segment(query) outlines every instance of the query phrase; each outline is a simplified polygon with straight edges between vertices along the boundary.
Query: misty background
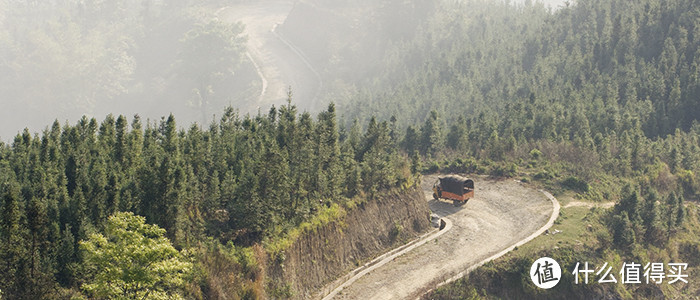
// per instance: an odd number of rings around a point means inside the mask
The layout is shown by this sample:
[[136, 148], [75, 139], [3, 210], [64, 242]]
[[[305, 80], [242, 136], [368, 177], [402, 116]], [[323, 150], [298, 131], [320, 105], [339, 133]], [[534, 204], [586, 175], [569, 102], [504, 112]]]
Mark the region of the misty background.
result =
[[[400, 1], [358, 1], [350, 3], [327, 1], [160, 1], [153, 0], [75, 1], [0, 1], [0, 140], [9, 141], [26, 127], [32, 134], [40, 132], [57, 120], [61, 124], [76, 122], [83, 115], [101, 120], [108, 114], [132, 117], [137, 114], [144, 120], [157, 121], [173, 112], [181, 126], [194, 122], [206, 125], [227, 106], [232, 106], [241, 114], [256, 114], [260, 109], [267, 110], [271, 104], [284, 104], [290, 88], [295, 102], [302, 110], [317, 111], [330, 101], [351, 97], [357, 84], [372, 71], [386, 46], [375, 42], [396, 39], [413, 31], [420, 15], [404, 14], [406, 7], [425, 14], [432, 1], [423, 1], [426, 7], [411, 7]], [[318, 22], [327, 22], [328, 26], [343, 27], [342, 34], [325, 39], [322, 32], [312, 32]], [[314, 9], [327, 12], [324, 18], [313, 14], [311, 19], [304, 19], [304, 13], [318, 13]], [[545, 1], [545, 5], [555, 8], [564, 5], [566, 1]], [[392, 24], [379, 31], [373, 29], [380, 21]]]

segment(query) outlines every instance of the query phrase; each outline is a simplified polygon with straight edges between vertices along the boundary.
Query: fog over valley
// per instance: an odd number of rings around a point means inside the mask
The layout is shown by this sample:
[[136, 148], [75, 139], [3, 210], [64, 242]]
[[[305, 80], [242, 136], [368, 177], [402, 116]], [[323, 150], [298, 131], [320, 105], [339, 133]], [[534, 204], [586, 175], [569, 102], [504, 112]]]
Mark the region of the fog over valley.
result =
[[[0, 140], [9, 141], [26, 127], [30, 133], [40, 132], [54, 121], [74, 123], [83, 115], [101, 120], [108, 114], [132, 117], [137, 113], [144, 120], [157, 121], [173, 112], [182, 126], [194, 122], [206, 125], [227, 106], [232, 106], [242, 114], [265, 111], [273, 104], [285, 104], [290, 86], [296, 103], [301, 109], [316, 111], [332, 98], [325, 95], [330, 92], [336, 97], [339, 91], [346, 97], [353, 95], [344, 86], [353, 82], [337, 80], [344, 70], [366, 66], [362, 56], [338, 61], [331, 57], [319, 57], [315, 54], [333, 40], [318, 40], [314, 33], [301, 30], [277, 30], [295, 6], [325, 5], [324, 10], [335, 7], [326, 3], [272, 0], [268, 1], [211, 1], [193, 5], [187, 2], [151, 1], [107, 1], [24, 2], [0, 1]], [[337, 6], [337, 11], [328, 11], [329, 15], [336, 14], [338, 22], [362, 22], [366, 24], [348, 24], [353, 28], [372, 32], [372, 18], [382, 6], [371, 2]], [[357, 12], [364, 5], [363, 16], [350, 19], [342, 16]], [[545, 5], [556, 7], [564, 5], [565, 1], [544, 1]], [[312, 43], [303, 43], [307, 39], [316, 40]]]

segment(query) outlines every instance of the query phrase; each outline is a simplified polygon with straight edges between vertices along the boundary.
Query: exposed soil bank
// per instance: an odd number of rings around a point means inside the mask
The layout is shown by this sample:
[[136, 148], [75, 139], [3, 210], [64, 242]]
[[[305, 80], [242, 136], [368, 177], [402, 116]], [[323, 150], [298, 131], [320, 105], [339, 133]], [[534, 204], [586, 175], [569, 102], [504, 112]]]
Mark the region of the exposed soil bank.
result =
[[284, 259], [271, 258], [267, 272], [271, 287], [279, 291], [289, 288], [294, 299], [305, 299], [318, 296], [319, 289], [375, 257], [418, 236], [431, 228], [429, 224], [429, 207], [419, 186], [403, 191], [393, 191], [384, 193], [349, 210], [346, 215], [339, 220], [323, 226], [314, 232], [303, 235], [284, 253]]

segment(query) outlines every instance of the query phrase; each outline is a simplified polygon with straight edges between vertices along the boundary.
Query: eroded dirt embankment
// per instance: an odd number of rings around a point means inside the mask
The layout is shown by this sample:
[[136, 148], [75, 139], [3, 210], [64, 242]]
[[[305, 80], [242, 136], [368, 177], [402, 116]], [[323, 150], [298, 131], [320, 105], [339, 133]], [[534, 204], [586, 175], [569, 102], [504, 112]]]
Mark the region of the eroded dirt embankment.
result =
[[305, 299], [317, 296], [317, 291], [334, 280], [379, 255], [410, 240], [431, 228], [428, 221], [429, 209], [422, 190], [418, 186], [401, 192], [395, 191], [382, 194], [352, 209], [339, 221], [330, 223], [314, 232], [304, 235], [295, 241], [291, 247], [285, 251], [284, 260], [270, 262], [267, 271], [268, 279], [278, 288], [288, 285], [291, 289], [294, 299]]

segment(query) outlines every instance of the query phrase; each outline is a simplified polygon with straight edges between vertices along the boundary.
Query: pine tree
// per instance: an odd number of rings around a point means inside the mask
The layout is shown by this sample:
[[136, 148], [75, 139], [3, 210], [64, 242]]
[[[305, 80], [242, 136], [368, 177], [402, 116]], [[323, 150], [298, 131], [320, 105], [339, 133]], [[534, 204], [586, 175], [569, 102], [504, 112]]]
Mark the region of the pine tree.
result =
[[626, 195], [615, 205], [615, 209], [616, 215], [623, 212], [627, 214], [630, 221], [635, 223], [641, 220], [640, 215], [640, 207], [641, 207], [638, 193], [634, 188], [634, 187], [628, 184], [623, 189], [622, 195]]
[[27, 226], [29, 230], [29, 246], [28, 250], [30, 255], [29, 262], [29, 273], [31, 278], [42, 276], [40, 268], [42, 255], [41, 251], [46, 247], [48, 233], [47, 230], [47, 226], [49, 221], [47, 218], [45, 204], [33, 196], [27, 206], [26, 216], [27, 220]]
[[275, 140], [270, 139], [266, 141], [266, 145], [258, 166], [260, 182], [260, 190], [259, 194], [276, 216], [282, 217], [291, 213], [290, 211], [293, 209], [290, 197], [289, 189], [291, 185], [290, 183], [289, 162], [287, 152], [279, 148]]
[[331, 103], [326, 111], [319, 113], [316, 129], [317, 138], [316, 165], [316, 186], [319, 192], [319, 195], [323, 198], [327, 197], [334, 200], [340, 193], [339, 187], [342, 185], [342, 178], [340, 166], [340, 156], [339, 135], [335, 112], [335, 105]]
[[468, 130], [466, 125], [466, 121], [463, 116], [459, 116], [457, 121], [451, 126], [446, 138], [446, 146], [454, 150], [462, 150], [466, 149], [467, 143], [467, 138]]
[[686, 212], [685, 209], [684, 202], [684, 198], [682, 194], [680, 194], [677, 198], [677, 202], [675, 206], [676, 212], [675, 225], [678, 227], [682, 225], [685, 219]]
[[619, 248], [627, 250], [635, 244], [636, 242], [635, 232], [633, 228], [633, 225], [628, 216], [627, 212], [623, 212], [619, 215], [615, 215], [613, 218], [613, 222], [612, 226], [613, 232], [613, 241]]
[[77, 244], [73, 236], [70, 225], [65, 225], [65, 227], [62, 231], [62, 237], [58, 245], [56, 263], [57, 261], [56, 279], [62, 286], [71, 286], [74, 282], [74, 265], [77, 260], [77, 256], [75, 255], [75, 251]]
[[437, 111], [432, 110], [429, 115], [421, 129], [421, 133], [422, 135], [420, 140], [421, 152], [426, 155], [430, 156], [434, 156], [438, 151], [442, 150], [443, 142], [442, 133], [440, 125]]
[[420, 150], [419, 134], [413, 126], [409, 125], [406, 130], [406, 132], [402, 141], [401, 144], [403, 150], [408, 153], [412, 153], [417, 150]]
[[90, 181], [88, 185], [88, 192], [86, 198], [90, 217], [93, 224], [99, 224], [108, 217], [106, 213], [107, 207], [107, 192], [106, 188], [108, 183], [107, 172], [104, 159], [99, 153], [92, 161], [90, 165]]
[[109, 114], [101, 124], [99, 128], [99, 133], [98, 137], [102, 150], [106, 153], [111, 153], [111, 149], [115, 149], [116, 137], [115, 120], [112, 114]]
[[114, 158], [115, 162], [123, 166], [126, 160], [131, 158], [127, 156], [128, 151], [127, 134], [128, 136], [127, 121], [123, 115], [119, 115], [116, 122], [115, 129], [115, 135]]
[[414, 150], [414, 151], [411, 156], [411, 170], [412, 174], [420, 174], [420, 173], [422, 170], [422, 168], [419, 154], [417, 150]]
[[26, 280], [29, 276], [27, 268], [29, 263], [28, 260], [32, 254], [28, 252], [26, 240], [27, 234], [25, 224], [21, 224], [24, 213], [22, 209], [23, 205], [19, 186], [14, 180], [4, 183], [3, 189], [4, 193], [2, 199], [2, 230], [0, 248], [0, 273], [3, 278], [4, 293], [9, 296], [15, 295], [18, 298], [28, 294], [27, 292], [31, 287], [27, 286]]
[[201, 206], [204, 202], [204, 195], [199, 183], [196, 179], [191, 167], [187, 171], [187, 183], [184, 194], [181, 197], [181, 204], [177, 211], [175, 229], [175, 244], [184, 248], [188, 248], [194, 246], [196, 242], [204, 236], [205, 226]]

